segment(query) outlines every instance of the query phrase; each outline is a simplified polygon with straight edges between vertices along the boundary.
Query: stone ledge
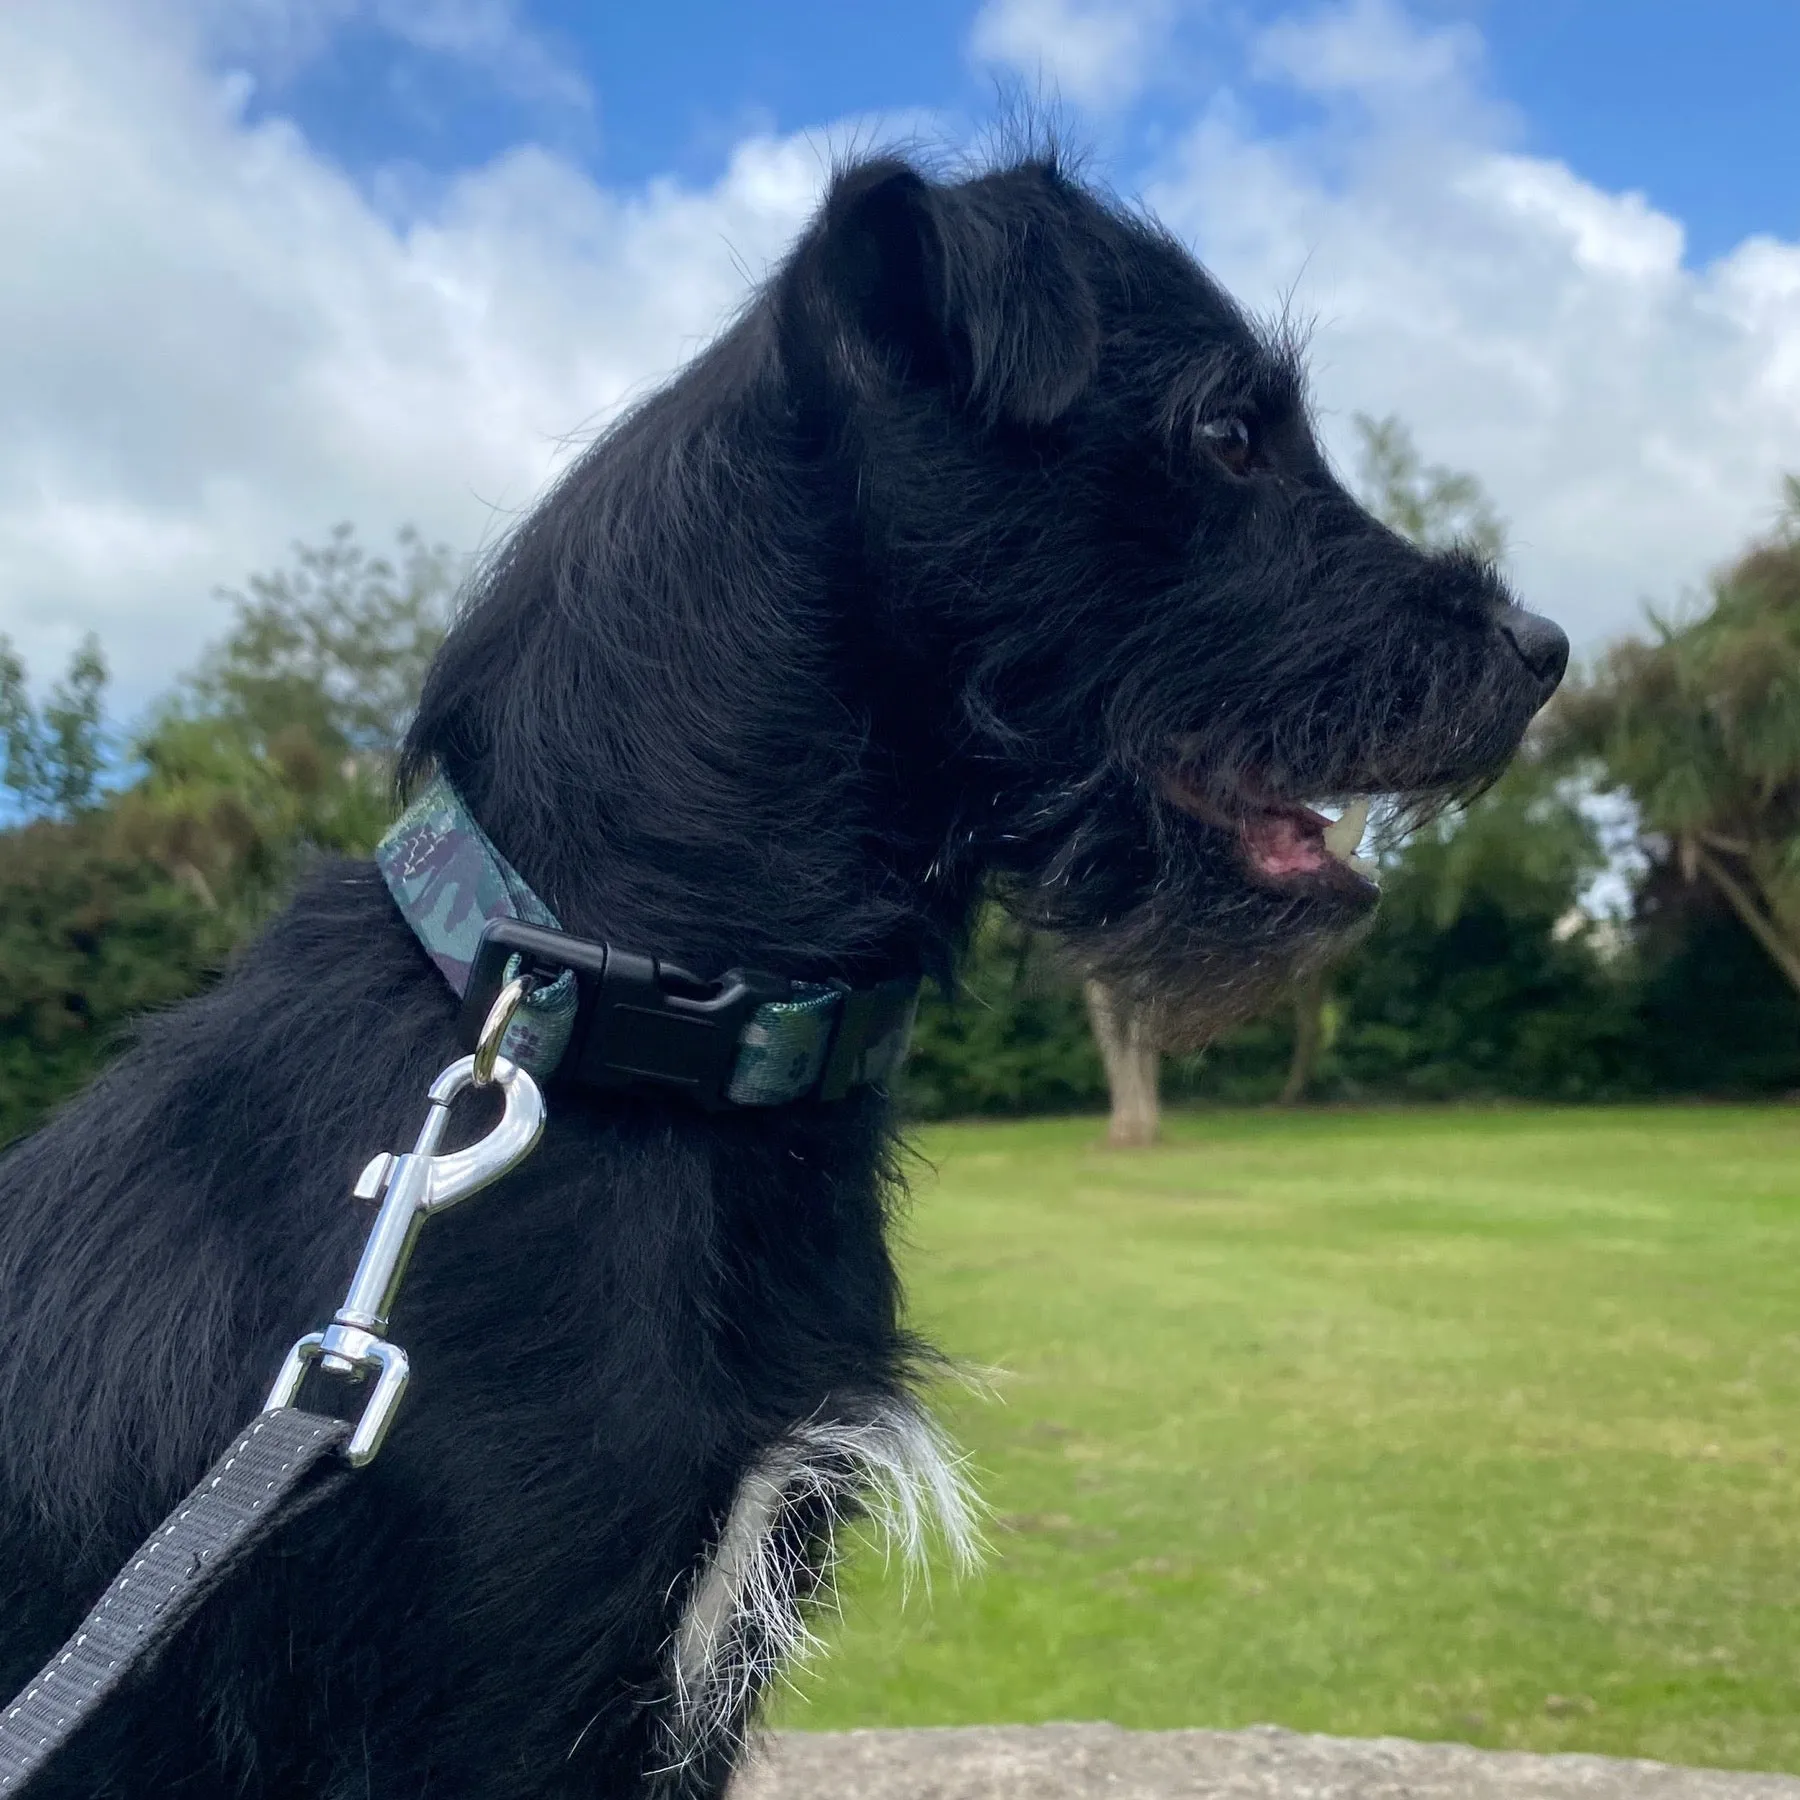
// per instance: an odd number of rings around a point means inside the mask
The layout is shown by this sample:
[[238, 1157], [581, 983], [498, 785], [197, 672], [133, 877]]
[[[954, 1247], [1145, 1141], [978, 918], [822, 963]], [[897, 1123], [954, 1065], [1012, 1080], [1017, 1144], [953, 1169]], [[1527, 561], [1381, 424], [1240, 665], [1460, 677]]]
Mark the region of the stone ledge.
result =
[[1389, 1738], [1351, 1739], [1297, 1733], [1268, 1725], [1237, 1731], [1192, 1730], [1136, 1732], [1100, 1722], [1045, 1725], [772, 1734], [763, 1741], [731, 1790], [735, 1800], [1338, 1800], [1800, 1800], [1800, 1777], [1674, 1767], [1659, 1763], [1577, 1754], [1540, 1755]]

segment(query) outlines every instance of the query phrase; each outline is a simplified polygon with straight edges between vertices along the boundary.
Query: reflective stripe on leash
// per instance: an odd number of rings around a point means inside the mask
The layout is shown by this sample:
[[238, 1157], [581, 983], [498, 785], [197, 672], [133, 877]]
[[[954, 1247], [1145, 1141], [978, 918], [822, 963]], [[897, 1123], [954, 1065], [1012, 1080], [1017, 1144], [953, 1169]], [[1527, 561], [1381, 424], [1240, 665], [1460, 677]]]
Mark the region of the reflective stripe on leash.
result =
[[351, 1426], [340, 1420], [287, 1408], [260, 1414], [136, 1553], [66, 1643], [0, 1716], [0, 1794], [14, 1800], [77, 1730], [127, 1679], [148, 1669], [200, 1604], [277, 1526], [324, 1498], [351, 1474], [348, 1465], [332, 1454], [347, 1440]]
[[[345, 1301], [327, 1330], [302, 1337], [291, 1350], [263, 1411], [127, 1563], [67, 1642], [0, 1716], [0, 1797], [16, 1800], [83, 1724], [125, 1683], [148, 1669], [198, 1607], [276, 1528], [323, 1499], [378, 1452], [406, 1385], [408, 1366], [404, 1351], [386, 1339], [386, 1323], [424, 1218], [462, 1201], [512, 1168], [533, 1150], [545, 1125], [542, 1097], [528, 1073], [498, 1055], [500, 1041], [526, 986], [515, 980], [493, 1004], [475, 1051], [443, 1070], [429, 1089], [430, 1110], [411, 1153], [379, 1153], [364, 1169], [353, 1192], [382, 1203]], [[499, 1123], [461, 1151], [439, 1151], [453, 1099], [468, 1087], [498, 1086], [505, 1102]], [[355, 1424], [295, 1407], [304, 1376], [316, 1364], [323, 1372], [355, 1381], [376, 1378]]]

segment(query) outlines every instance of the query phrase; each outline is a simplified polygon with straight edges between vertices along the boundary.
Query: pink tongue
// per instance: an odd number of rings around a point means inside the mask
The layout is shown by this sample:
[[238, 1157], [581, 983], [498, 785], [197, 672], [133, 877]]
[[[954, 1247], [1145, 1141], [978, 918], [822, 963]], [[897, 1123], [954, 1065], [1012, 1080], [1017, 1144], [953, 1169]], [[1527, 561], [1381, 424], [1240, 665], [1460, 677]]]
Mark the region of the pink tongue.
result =
[[1304, 827], [1300, 821], [1288, 814], [1262, 814], [1244, 822], [1243, 839], [1249, 859], [1260, 872], [1273, 877], [1317, 872], [1325, 866], [1326, 853], [1319, 834]]

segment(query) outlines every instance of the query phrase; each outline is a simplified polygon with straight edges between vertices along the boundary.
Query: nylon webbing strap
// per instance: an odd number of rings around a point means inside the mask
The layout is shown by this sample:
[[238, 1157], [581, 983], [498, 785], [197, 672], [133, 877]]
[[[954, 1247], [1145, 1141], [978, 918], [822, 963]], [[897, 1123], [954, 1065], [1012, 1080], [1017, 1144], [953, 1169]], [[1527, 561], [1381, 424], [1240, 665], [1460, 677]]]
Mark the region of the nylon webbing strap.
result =
[[132, 1558], [71, 1637], [0, 1717], [0, 1794], [14, 1800], [91, 1713], [128, 1678], [148, 1667], [205, 1598], [279, 1524], [327, 1493], [351, 1471], [335, 1459], [327, 1472], [317, 1467], [349, 1434], [345, 1422], [286, 1408], [259, 1415]]
[[[433, 776], [380, 841], [374, 859], [397, 907], [455, 994], [466, 995], [487, 924], [503, 918], [561, 933], [558, 917], [489, 839], [453, 785], [440, 773]], [[833, 1099], [852, 1086], [888, 1083], [897, 1073], [905, 1054], [918, 982], [914, 980], [853, 991], [834, 984], [795, 981], [790, 998], [767, 1002], [752, 1013], [738, 1041], [736, 1060], [720, 1092], [734, 1105], [764, 1107], [797, 1101], [813, 1093], [831, 1068], [841, 1065], [844, 1077]], [[542, 1081], [555, 1074], [575, 1033], [580, 1002], [575, 975], [566, 969], [555, 981], [530, 993], [513, 1014], [501, 1041], [500, 1052]], [[904, 1005], [893, 1000], [895, 988], [904, 988]]]

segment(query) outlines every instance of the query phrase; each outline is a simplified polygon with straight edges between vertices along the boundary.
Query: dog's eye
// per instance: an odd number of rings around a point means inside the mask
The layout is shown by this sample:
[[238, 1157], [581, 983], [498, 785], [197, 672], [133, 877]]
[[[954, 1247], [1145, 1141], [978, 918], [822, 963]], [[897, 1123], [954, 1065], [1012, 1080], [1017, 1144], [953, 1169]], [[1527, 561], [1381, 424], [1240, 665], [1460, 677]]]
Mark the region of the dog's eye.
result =
[[1206, 421], [1200, 426], [1200, 434], [1212, 451], [1231, 472], [1237, 475], [1247, 475], [1255, 465], [1254, 443], [1249, 425], [1242, 416], [1230, 415], [1225, 417]]

